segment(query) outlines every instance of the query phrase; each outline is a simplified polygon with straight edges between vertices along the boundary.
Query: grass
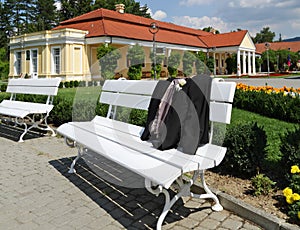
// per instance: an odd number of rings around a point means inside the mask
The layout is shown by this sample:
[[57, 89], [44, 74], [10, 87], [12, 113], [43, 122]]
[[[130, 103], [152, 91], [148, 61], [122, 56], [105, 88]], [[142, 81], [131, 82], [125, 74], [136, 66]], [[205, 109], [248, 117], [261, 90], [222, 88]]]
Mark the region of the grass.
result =
[[296, 127], [300, 127], [300, 125], [295, 123], [290, 123], [283, 121], [271, 118], [265, 117], [255, 113], [234, 108], [232, 113], [231, 124], [234, 125], [243, 124], [249, 122], [257, 122], [257, 124], [265, 130], [267, 137], [267, 161], [276, 163], [281, 157], [280, 149], [281, 141], [280, 137], [286, 134], [286, 132], [290, 130], [294, 130]]

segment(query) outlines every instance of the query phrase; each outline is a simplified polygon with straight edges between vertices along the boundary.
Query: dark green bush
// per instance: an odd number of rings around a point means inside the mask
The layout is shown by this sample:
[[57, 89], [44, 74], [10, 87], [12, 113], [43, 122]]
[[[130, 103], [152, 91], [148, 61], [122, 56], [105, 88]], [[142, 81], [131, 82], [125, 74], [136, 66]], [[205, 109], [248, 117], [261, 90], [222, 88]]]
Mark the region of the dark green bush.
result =
[[5, 92], [7, 88], [7, 85], [6, 84], [2, 84], [0, 87], [0, 91], [3, 92]]
[[257, 174], [258, 170], [262, 168], [266, 154], [266, 150], [265, 150], [267, 141], [266, 138], [266, 134], [262, 127], [260, 127], [255, 123], [248, 123], [248, 124], [229, 126], [223, 145], [227, 148], [227, 152], [224, 159], [221, 164], [219, 168], [223, 173], [228, 173], [235, 176], [246, 177], [253, 176]]
[[70, 83], [71, 82], [67, 81], [65, 82], [64, 83], [64, 87], [66, 88], [70, 88]]
[[234, 106], [238, 108], [261, 114], [261, 115], [286, 121], [289, 122], [300, 123], [300, 97], [294, 97], [291, 95], [285, 95], [282, 93], [273, 93], [269, 94], [263, 91], [259, 92], [253, 91], [245, 91], [237, 88], [234, 99]]
[[74, 81], [70, 81], [69, 83], [69, 87], [72, 88], [74, 87]]
[[60, 82], [59, 87], [59, 88], [63, 88], [64, 87], [64, 83], [62, 82]]
[[76, 79], [74, 82], [74, 86], [76, 89], [79, 85], [79, 83]]
[[72, 109], [73, 99], [71, 98], [59, 97], [55, 97], [54, 101], [54, 105], [53, 109], [50, 114], [48, 121], [50, 123], [54, 124], [55, 126], [59, 126], [62, 124], [72, 121]]
[[291, 166], [297, 164], [299, 164], [300, 160], [300, 128], [298, 128], [293, 131], [289, 131], [286, 135], [281, 138], [281, 145], [280, 150], [282, 154], [281, 163], [281, 169], [283, 173], [288, 174], [290, 173]]

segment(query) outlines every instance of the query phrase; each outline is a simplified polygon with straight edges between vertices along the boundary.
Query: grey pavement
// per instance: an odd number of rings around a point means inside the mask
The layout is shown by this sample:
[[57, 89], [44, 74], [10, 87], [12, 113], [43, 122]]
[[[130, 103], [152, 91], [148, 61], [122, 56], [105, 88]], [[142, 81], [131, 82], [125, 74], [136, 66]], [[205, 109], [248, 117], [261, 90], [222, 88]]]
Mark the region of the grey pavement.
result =
[[[43, 229], [47, 230], [56, 229], [66, 230], [71, 229], [155, 229], [155, 225], [163, 207], [164, 199], [162, 195], [157, 197], [151, 194], [144, 189], [131, 189], [115, 185], [104, 180], [94, 173], [83, 160], [78, 161], [76, 174], [68, 174], [67, 170], [72, 160], [76, 155], [77, 151], [64, 145], [63, 138], [55, 137], [39, 137], [29, 136], [24, 143], [19, 143], [14, 140], [15, 134], [9, 136], [5, 126], [0, 125], [0, 152], [1, 156], [0, 167], [0, 230], [19, 229]], [[212, 212], [211, 204], [207, 201], [186, 198], [178, 201], [166, 218], [162, 229], [241, 229], [248, 230], [265, 229], [226, 209], [221, 212]]]
[[249, 85], [256, 86], [265, 86], [267, 85], [272, 86], [276, 88], [280, 88], [284, 86], [288, 87], [299, 88], [300, 88], [300, 75], [299, 77], [281, 78], [227, 78], [226, 81], [230, 81], [239, 82]]

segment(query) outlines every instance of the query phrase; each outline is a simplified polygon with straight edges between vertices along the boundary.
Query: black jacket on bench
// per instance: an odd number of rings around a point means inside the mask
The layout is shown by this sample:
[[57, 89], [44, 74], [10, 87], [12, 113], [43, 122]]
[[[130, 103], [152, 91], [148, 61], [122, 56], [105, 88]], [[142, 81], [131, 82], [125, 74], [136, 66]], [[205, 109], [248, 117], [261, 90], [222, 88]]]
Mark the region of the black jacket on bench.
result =
[[158, 110], [161, 98], [162, 98], [172, 79], [168, 79], [167, 81], [159, 81], [153, 93], [148, 110], [148, 115], [144, 132], [141, 137], [142, 140], [150, 140], [153, 144], [154, 147], [160, 150], [164, 150], [172, 148], [177, 148], [188, 154], [195, 154], [198, 146], [208, 143], [209, 139], [209, 109], [210, 93], [212, 78], [208, 75], [197, 75], [191, 78], [186, 78], [186, 83], [179, 91], [174, 94], [171, 106], [164, 121], [164, 125], [160, 129], [161, 137], [153, 139], [149, 130], [149, 127], [154, 119]]

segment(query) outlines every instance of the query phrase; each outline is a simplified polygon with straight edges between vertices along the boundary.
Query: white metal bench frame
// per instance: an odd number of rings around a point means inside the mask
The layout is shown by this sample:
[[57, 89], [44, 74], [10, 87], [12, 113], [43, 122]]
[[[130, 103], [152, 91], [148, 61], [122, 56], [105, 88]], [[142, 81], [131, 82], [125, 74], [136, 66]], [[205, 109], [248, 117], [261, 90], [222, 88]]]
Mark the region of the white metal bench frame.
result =
[[[162, 192], [165, 196], [165, 205], [157, 223], [157, 229], [161, 229], [162, 224], [168, 212], [178, 199], [184, 196], [207, 199], [209, 198], [213, 199], [215, 203], [211, 208], [215, 211], [221, 211], [223, 209], [216, 195], [212, 193], [205, 182], [204, 175], [204, 170], [218, 166], [226, 154], [226, 148], [212, 144], [210, 139], [210, 143], [203, 146], [199, 147], [195, 155], [191, 155], [185, 154], [175, 149], [161, 151], [154, 149], [151, 143], [138, 139], [144, 128], [114, 120], [115, 110], [117, 106], [122, 106], [131, 108], [147, 110], [149, 105], [152, 93], [158, 81], [106, 80], [101, 95], [100, 102], [110, 105], [106, 118], [97, 116], [91, 122], [71, 122], [61, 125], [56, 131], [64, 136], [67, 145], [78, 148], [78, 154], [70, 166], [69, 173], [76, 172], [74, 167], [79, 158], [82, 157], [86, 150], [91, 150], [121, 165], [145, 178], [145, 186], [148, 191], [158, 196]], [[211, 91], [210, 114], [211, 127], [213, 122], [230, 123], [232, 105], [236, 84], [232, 82], [225, 82], [220, 79], [213, 79]], [[189, 190], [198, 178], [199, 175], [206, 194], [194, 194]], [[168, 190], [175, 181], [179, 188], [178, 192], [171, 200]], [[157, 161], [162, 163], [158, 168], [166, 173], [166, 175], [156, 173], [156, 169], [152, 170], [146, 165], [155, 165]], [[183, 174], [187, 172], [194, 172], [193, 177], [188, 181], [183, 181]], [[137, 166], [135, 162], [129, 161], [134, 158], [141, 164]], [[118, 149], [116, 154], [112, 149]], [[120, 155], [118, 151], [123, 151]]]
[[[48, 125], [47, 120], [50, 112], [53, 108], [53, 98], [57, 95], [58, 89], [61, 79], [59, 78], [32, 79], [31, 79], [9, 79], [7, 88], [6, 92], [11, 93], [10, 100], [3, 100], [0, 104], [0, 113], [3, 117], [1, 118], [8, 118], [16, 124], [14, 125], [19, 125], [24, 126], [24, 130], [19, 138], [19, 142], [24, 142], [23, 138], [27, 132], [33, 128], [37, 128], [41, 130], [48, 131], [52, 132], [52, 136], [56, 135], [54, 130]], [[20, 101], [16, 101], [17, 94], [22, 94], [47, 95], [46, 103], [39, 103]]]

